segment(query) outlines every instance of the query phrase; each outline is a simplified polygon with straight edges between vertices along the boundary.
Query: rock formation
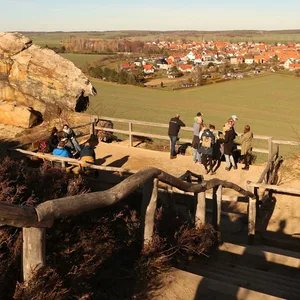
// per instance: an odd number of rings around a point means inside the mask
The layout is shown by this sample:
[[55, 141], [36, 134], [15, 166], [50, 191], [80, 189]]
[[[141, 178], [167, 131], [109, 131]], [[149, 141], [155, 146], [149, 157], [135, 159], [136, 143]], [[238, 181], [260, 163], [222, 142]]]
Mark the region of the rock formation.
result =
[[92, 85], [87, 77], [71, 62], [57, 54], [53, 51], [48, 49], [44, 49], [32, 44], [31, 40], [20, 34], [16, 33], [0, 33], [0, 122], [3, 123], [28, 128], [32, 126], [42, 119], [51, 119], [59, 115], [61, 111], [85, 111], [89, 102], [88, 96], [96, 94], [96, 90]]

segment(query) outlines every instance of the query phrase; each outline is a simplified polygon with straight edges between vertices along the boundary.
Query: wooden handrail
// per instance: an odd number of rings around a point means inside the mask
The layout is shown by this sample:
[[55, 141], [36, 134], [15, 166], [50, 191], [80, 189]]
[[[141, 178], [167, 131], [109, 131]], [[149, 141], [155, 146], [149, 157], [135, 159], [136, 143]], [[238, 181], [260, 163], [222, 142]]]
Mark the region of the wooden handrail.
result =
[[[169, 126], [168, 124], [164, 123], [160, 123], [150, 122], [135, 120], [128, 119], [116, 118], [104, 116], [100, 116], [98, 120], [106, 120], [118, 122], [123, 123], [131, 123], [135, 125], [153, 126], [154, 127], [168, 128]], [[290, 145], [296, 146], [300, 145], [300, 142], [294, 141], [277, 140], [273, 140], [274, 145], [275, 144]], [[264, 140], [268, 140], [273, 137], [270, 136], [254, 134], [254, 139]], [[186, 131], [193, 131], [193, 127], [181, 127], [181, 130]], [[110, 130], [104, 129], [108, 132]], [[240, 133], [239, 136], [241, 135]]]
[[252, 183], [251, 181], [247, 181], [247, 185], [250, 187], [257, 188], [261, 188], [270, 190], [282, 193], [297, 195], [300, 195], [300, 189], [293, 188], [289, 187], [283, 187], [274, 185], [259, 183]]
[[121, 168], [97, 165], [86, 162], [72, 158], [68, 158], [59, 156], [51, 155], [53, 154], [34, 152], [30, 151], [21, 149], [10, 149], [13, 151], [19, 152], [27, 155], [37, 157], [48, 161], [61, 162], [67, 163], [71, 165], [78, 166], [87, 167], [91, 169], [109, 171], [113, 172], [117, 172], [127, 174], [125, 173], [133, 174], [139, 171], [131, 169], [125, 168]]
[[56, 219], [76, 215], [85, 212], [115, 204], [125, 198], [143, 185], [142, 215], [141, 228], [143, 230], [144, 242], [144, 246], [152, 242], [154, 226], [154, 217], [158, 194], [158, 181], [165, 183], [184, 191], [194, 193], [197, 199], [195, 219], [195, 224], [198, 229], [205, 221], [205, 214], [206, 210], [205, 201], [205, 194], [206, 190], [218, 187], [218, 215], [217, 222], [220, 224], [222, 188], [229, 188], [234, 190], [247, 197], [254, 198], [254, 194], [245, 190], [237, 185], [230, 182], [215, 179], [199, 184], [193, 184], [182, 180], [160, 170], [155, 168], [145, 168], [125, 179], [120, 183], [109, 190], [51, 200], [42, 203], [35, 207], [19, 206], [2, 202], [0, 202], [0, 224], [18, 227], [23, 227], [23, 277], [25, 281], [29, 281], [36, 270], [46, 265], [46, 255], [45, 250], [46, 236], [45, 227], [51, 227]]
[[[109, 190], [81, 195], [68, 197], [47, 201], [40, 204], [34, 208], [29, 208], [25, 206], [16, 206], [11, 204], [0, 202], [0, 223], [18, 227], [43, 227], [47, 227], [56, 219], [78, 214], [95, 209], [115, 204], [126, 197], [151, 179], [156, 178], [160, 181], [170, 185], [186, 192], [201, 193], [220, 185], [224, 188], [230, 188], [247, 197], [253, 198], [254, 194], [245, 190], [236, 184], [215, 178], [201, 184], [194, 184], [186, 182], [167, 173], [159, 169], [147, 167], [143, 169], [127, 178], [120, 183]], [[37, 219], [34, 216], [36, 211]]]

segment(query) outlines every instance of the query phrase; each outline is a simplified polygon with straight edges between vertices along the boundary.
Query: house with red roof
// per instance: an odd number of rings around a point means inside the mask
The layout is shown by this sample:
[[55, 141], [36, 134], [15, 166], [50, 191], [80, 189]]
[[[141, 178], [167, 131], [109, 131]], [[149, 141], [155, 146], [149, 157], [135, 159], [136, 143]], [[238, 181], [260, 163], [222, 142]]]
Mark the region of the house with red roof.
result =
[[290, 64], [289, 66], [289, 70], [291, 71], [300, 70], [300, 64], [298, 63], [294, 64]]
[[193, 71], [194, 70], [194, 66], [190, 64], [185, 64], [181, 65], [177, 68], [184, 73], [189, 73]]
[[143, 69], [145, 74], [153, 74], [155, 71], [152, 64], [145, 64], [144, 66], [143, 64]]

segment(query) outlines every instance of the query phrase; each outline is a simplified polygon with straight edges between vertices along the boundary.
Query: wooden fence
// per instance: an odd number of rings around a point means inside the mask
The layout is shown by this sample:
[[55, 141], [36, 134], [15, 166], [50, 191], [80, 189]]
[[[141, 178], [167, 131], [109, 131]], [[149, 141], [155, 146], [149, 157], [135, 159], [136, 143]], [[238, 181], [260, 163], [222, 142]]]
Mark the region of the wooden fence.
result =
[[[100, 116], [98, 120], [106, 120], [114, 122], [119, 123], [127, 124], [129, 130], [114, 129], [106, 128], [99, 126], [95, 126], [95, 130], [101, 130], [114, 133], [119, 133], [124, 134], [129, 136], [129, 147], [133, 146], [133, 137], [135, 136], [152, 138], [156, 139], [169, 140], [169, 135], [160, 135], [143, 132], [134, 131], [133, 125], [141, 125], [145, 126], [152, 127], [166, 128], [166, 132], [169, 126], [168, 124], [160, 123], [147, 122], [135, 120], [124, 119], [108, 117], [104, 116]], [[273, 146], [274, 144], [283, 145], [300, 146], [300, 142], [294, 141], [276, 140], [270, 136], [258, 135], [254, 134], [254, 139], [268, 141], [268, 148], [258, 148], [254, 147], [253, 152], [268, 154], [269, 159], [272, 154]], [[191, 143], [192, 139], [193, 131], [193, 127], [182, 127], [181, 130], [184, 131], [189, 131], [191, 134], [191, 139], [180, 138], [180, 141], [188, 143]], [[240, 146], [237, 147], [240, 149]]]
[[196, 201], [196, 206], [194, 218], [195, 227], [198, 227], [206, 223], [206, 206], [205, 201], [206, 195], [206, 191], [212, 189], [213, 193], [215, 216], [213, 223], [216, 227], [220, 224], [222, 193], [222, 188], [228, 188], [236, 191], [240, 194], [251, 199], [255, 199], [254, 194], [245, 190], [237, 185], [229, 182], [220, 180], [215, 178], [200, 184], [194, 184], [175, 177], [160, 170], [155, 168], [145, 168], [125, 179], [122, 182], [108, 190], [81, 195], [46, 201], [35, 207], [31, 207], [16, 205], [0, 202], [0, 224], [23, 228], [23, 277], [25, 281], [29, 280], [35, 270], [45, 265], [45, 237], [46, 229], [51, 227], [56, 219], [72, 216], [85, 212], [115, 204], [123, 199], [142, 186], [143, 186], [143, 193], [141, 211], [141, 216], [142, 232], [144, 239], [144, 245], [151, 243], [154, 230], [154, 215], [157, 203], [159, 182], [166, 184], [172, 188], [176, 188], [184, 193], [192, 193]]

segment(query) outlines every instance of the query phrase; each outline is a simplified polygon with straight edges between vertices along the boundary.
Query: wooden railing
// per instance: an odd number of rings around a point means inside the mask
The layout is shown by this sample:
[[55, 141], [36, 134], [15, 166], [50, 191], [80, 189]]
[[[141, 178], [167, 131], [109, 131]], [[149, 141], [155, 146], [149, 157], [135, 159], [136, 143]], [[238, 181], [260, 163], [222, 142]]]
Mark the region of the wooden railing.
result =
[[255, 199], [254, 194], [233, 183], [220, 180], [215, 178], [199, 184], [194, 184], [175, 177], [160, 170], [155, 168], [146, 168], [125, 179], [122, 182], [108, 190], [104, 191], [46, 201], [35, 207], [31, 207], [16, 205], [0, 202], [0, 224], [23, 228], [23, 276], [25, 281], [28, 281], [32, 276], [35, 270], [45, 265], [45, 229], [51, 227], [56, 219], [77, 215], [81, 213], [112, 205], [120, 201], [142, 186], [143, 186], [143, 193], [141, 211], [141, 222], [142, 232], [144, 239], [144, 246], [152, 242], [154, 230], [154, 215], [157, 203], [159, 182], [166, 184], [185, 193], [192, 193], [196, 201], [196, 206], [194, 218], [195, 227], [199, 227], [206, 222], [206, 191], [213, 188], [213, 199], [215, 199], [213, 224], [216, 226], [220, 225], [222, 193], [222, 188], [229, 188], [250, 199]]
[[[86, 127], [89, 127], [89, 135], [94, 134], [95, 134], [95, 129], [94, 129], [96, 124], [96, 120], [93, 122], [91, 122], [75, 126], [71, 127], [74, 130]], [[35, 148], [35, 144], [39, 142], [42, 139], [37, 139], [39, 140], [36, 140], [13, 147], [12, 149], [26, 149], [32, 147], [30, 148]], [[80, 137], [84, 135], [82, 135], [77, 135], [77, 137]], [[46, 138], [48, 137], [43, 137]]]
[[[133, 131], [133, 125], [141, 125], [151, 127], [168, 128], [169, 126], [168, 124], [160, 123], [147, 122], [135, 120], [124, 119], [108, 117], [104, 116], [100, 116], [99, 119], [102, 120], [108, 120], [113, 122], [127, 124], [129, 130], [114, 129], [106, 128], [99, 126], [95, 126], [95, 130], [101, 130], [114, 133], [119, 133], [124, 134], [129, 136], [129, 146], [133, 146], [133, 136], [145, 137], [152, 138], [156, 139], [169, 140], [168, 134], [163, 135], [159, 135], [150, 133]], [[268, 154], [269, 158], [272, 154], [273, 144], [283, 145], [300, 146], [300, 142], [294, 141], [275, 140], [270, 136], [258, 135], [254, 134], [254, 139], [268, 141], [268, 148], [260, 148], [254, 147], [252, 152], [263, 153]], [[189, 131], [191, 134], [191, 139], [180, 138], [180, 141], [188, 143], [191, 143], [192, 139], [193, 131], [193, 127], [182, 127], [181, 130], [184, 131]], [[240, 149], [240, 146], [237, 147]]]
[[[274, 187], [276, 190], [276, 186], [272, 184], [276, 184], [278, 171], [282, 161], [282, 157], [279, 154], [279, 145], [276, 145], [275, 149], [273, 149], [272, 153], [269, 157], [268, 162], [259, 179], [257, 183], [251, 183], [251, 181], [247, 181], [247, 185], [246, 189], [251, 192], [255, 195], [255, 199], [253, 198], [249, 200], [249, 208], [248, 212], [249, 220], [248, 224], [249, 244], [253, 243], [253, 240], [255, 236], [256, 230], [256, 226], [259, 208], [259, 201], [263, 198], [266, 191], [270, 192], [269, 193], [268, 197], [271, 197], [270, 191], [273, 191], [273, 189], [263, 189], [263, 187]], [[260, 193], [258, 190], [259, 186], [261, 189]]]

